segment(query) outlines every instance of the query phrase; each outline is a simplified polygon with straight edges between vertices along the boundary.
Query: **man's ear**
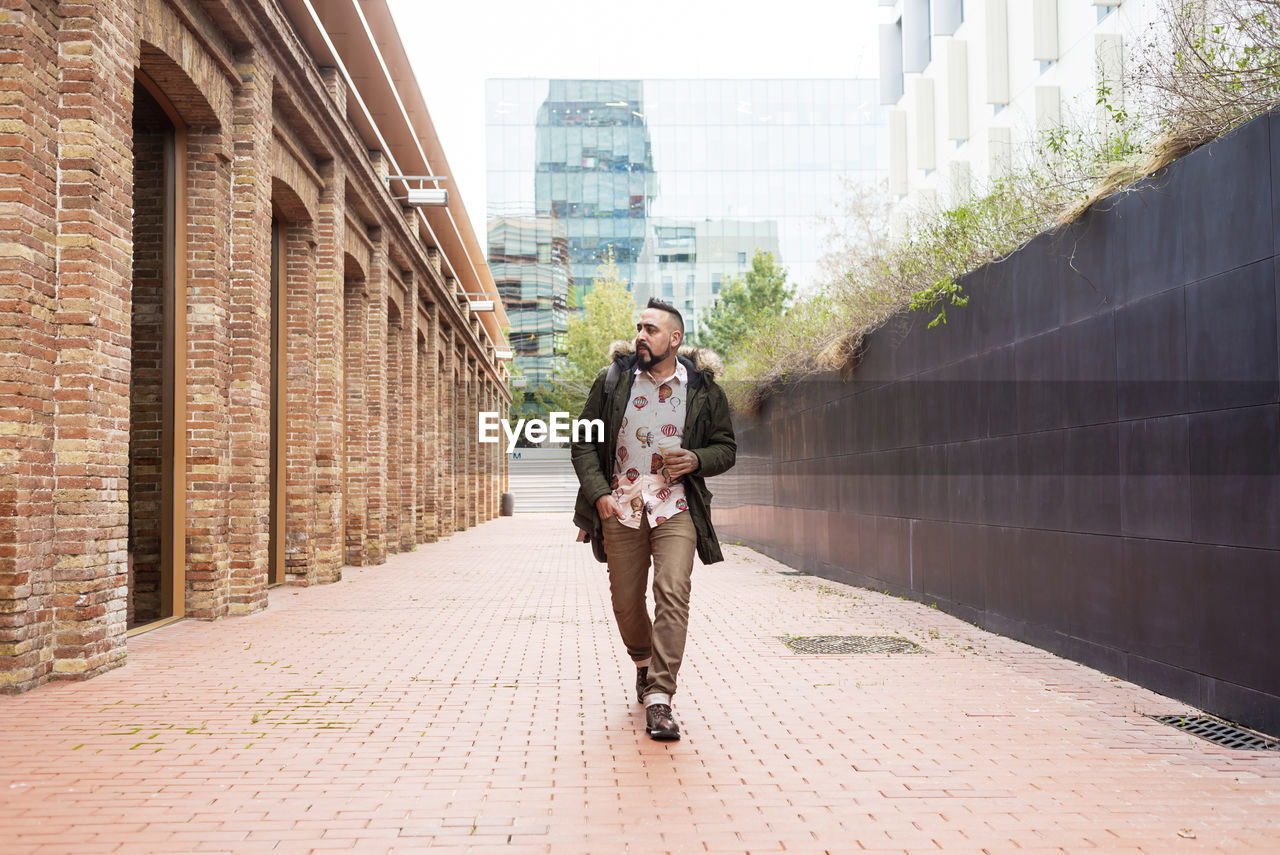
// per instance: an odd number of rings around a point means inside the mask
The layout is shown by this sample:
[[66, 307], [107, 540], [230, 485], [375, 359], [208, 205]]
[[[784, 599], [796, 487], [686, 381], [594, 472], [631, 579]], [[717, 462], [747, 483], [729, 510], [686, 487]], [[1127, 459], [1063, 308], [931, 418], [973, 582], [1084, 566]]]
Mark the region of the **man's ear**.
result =
[[671, 339], [674, 347], [678, 348], [682, 342], [683, 338], [683, 331], [676, 329], [671, 332]]

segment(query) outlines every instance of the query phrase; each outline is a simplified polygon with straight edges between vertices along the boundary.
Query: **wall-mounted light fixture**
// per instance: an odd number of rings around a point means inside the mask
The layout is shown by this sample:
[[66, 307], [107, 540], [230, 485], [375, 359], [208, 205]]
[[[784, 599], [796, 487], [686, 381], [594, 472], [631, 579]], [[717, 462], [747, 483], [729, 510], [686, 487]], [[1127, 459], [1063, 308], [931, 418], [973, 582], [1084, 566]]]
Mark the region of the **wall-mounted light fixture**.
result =
[[502, 361], [511, 361], [514, 357], [512, 350], [505, 350], [499, 349], [494, 352], [495, 359]]
[[495, 312], [495, 303], [487, 293], [470, 294], [465, 292], [459, 292], [458, 296], [465, 300], [468, 309], [472, 312]]
[[448, 205], [448, 191], [440, 188], [424, 188], [420, 189], [412, 189], [408, 191], [407, 201], [410, 206], [425, 207], [444, 207]]
[[[416, 207], [444, 207], [448, 205], [448, 191], [438, 187], [421, 187], [408, 187], [407, 197], [394, 197], [399, 200], [406, 201], [408, 205]], [[392, 175], [387, 177], [388, 182], [397, 180], [406, 182], [415, 181], [425, 182], [429, 181], [436, 182], [447, 180], [449, 176], [421, 175]]]

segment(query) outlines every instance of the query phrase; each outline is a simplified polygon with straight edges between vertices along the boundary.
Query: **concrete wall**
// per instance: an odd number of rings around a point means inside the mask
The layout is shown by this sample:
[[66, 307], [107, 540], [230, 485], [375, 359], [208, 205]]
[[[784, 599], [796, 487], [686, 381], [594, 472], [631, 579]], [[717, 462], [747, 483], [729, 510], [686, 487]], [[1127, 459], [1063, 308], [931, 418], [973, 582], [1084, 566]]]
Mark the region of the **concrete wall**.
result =
[[1280, 203], [1280, 116], [1272, 114], [1187, 157], [1137, 192], [1109, 199], [1062, 235], [1041, 237], [1019, 252], [968, 277], [969, 307], [952, 310], [946, 327], [927, 331], [924, 316], [905, 316], [871, 336], [865, 356], [849, 380], [822, 378], [789, 389], [770, 400], [758, 418], [738, 417], [739, 466], [713, 483], [721, 539], [746, 543], [812, 573], [905, 595], [1248, 725], [1280, 733], [1280, 357], [1277, 322]]

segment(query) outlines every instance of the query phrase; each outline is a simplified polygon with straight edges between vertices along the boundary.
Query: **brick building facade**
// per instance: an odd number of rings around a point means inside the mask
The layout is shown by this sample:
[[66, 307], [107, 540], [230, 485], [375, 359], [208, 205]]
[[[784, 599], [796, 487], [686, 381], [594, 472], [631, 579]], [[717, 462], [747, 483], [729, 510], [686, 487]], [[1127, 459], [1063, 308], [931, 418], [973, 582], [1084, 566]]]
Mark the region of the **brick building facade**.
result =
[[[55, 677], [87, 677], [124, 663], [129, 631], [180, 617], [215, 619], [262, 610], [272, 584], [336, 582], [344, 564], [369, 564], [496, 516], [506, 468], [499, 446], [476, 443], [477, 411], [507, 409], [507, 367], [496, 359], [506, 318], [456, 189], [443, 209], [405, 207], [406, 175], [447, 174], [447, 166], [384, 2], [349, 0], [112, 0], [100, 3], [0, 0], [0, 467], [0, 691], [22, 691]], [[471, 300], [490, 296], [496, 312], [473, 314]]]

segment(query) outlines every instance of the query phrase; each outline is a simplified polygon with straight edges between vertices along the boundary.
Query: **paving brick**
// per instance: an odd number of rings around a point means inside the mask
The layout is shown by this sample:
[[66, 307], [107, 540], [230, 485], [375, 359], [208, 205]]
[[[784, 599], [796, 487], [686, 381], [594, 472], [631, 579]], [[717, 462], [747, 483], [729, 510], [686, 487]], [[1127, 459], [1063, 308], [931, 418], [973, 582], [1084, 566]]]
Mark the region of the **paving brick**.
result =
[[[630, 694], [631, 669], [613, 626], [604, 571], [573, 538], [567, 515], [500, 517], [373, 566], [345, 568], [341, 584], [292, 589], [251, 618], [214, 622], [186, 621], [131, 639], [129, 664], [86, 682], [51, 687], [0, 701], [0, 761], [0, 823], [27, 852], [103, 851], [108, 839], [196, 851], [375, 851], [598, 853], [638, 846], [657, 852], [1032, 851], [1264, 851], [1280, 848], [1280, 755], [1229, 752], [1154, 723], [1142, 714], [1187, 711], [1181, 704], [908, 601], [839, 584], [780, 574], [788, 568], [745, 548], [728, 546], [726, 563], [695, 569], [689, 648], [675, 707], [686, 733], [679, 743], [655, 743], [643, 734], [643, 713]], [[785, 634], [901, 635], [924, 645], [927, 654], [859, 657], [793, 655], [777, 639]]]

